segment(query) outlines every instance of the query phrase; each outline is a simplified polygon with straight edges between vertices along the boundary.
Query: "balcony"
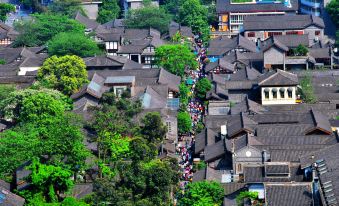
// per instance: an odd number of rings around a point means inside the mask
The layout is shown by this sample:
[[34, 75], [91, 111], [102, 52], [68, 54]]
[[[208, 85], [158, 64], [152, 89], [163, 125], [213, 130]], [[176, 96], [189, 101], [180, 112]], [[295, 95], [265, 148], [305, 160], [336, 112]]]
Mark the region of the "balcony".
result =
[[301, 0], [301, 4], [314, 8], [320, 8], [321, 4], [320, 2], [316, 2], [307, 0]]
[[320, 11], [312, 11], [302, 8], [300, 8], [301, 13], [306, 14], [308, 14], [316, 16], [320, 16]]

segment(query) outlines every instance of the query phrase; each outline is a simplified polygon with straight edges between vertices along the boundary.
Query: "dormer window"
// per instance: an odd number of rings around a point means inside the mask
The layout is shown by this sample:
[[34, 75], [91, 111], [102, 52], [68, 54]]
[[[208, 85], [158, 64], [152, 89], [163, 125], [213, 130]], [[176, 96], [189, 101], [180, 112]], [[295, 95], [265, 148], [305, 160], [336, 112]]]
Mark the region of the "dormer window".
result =
[[292, 98], [293, 87], [292, 89], [291, 87], [287, 89], [288, 94], [288, 98]]
[[279, 89], [280, 97], [281, 98], [283, 98], [281, 99], [285, 98], [285, 88], [281, 88]]
[[273, 87], [272, 92], [273, 99], [277, 99], [277, 90], [278, 89], [274, 88]]

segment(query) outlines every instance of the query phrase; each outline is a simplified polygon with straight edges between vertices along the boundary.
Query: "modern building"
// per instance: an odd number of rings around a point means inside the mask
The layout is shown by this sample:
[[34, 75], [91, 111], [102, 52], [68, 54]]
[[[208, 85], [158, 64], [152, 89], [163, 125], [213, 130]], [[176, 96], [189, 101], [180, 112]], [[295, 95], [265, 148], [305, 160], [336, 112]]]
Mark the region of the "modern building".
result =
[[277, 15], [292, 14], [296, 14], [299, 8], [298, 0], [262, 0], [250, 0], [246, 1], [232, 0], [217, 0], [216, 3], [217, 12], [219, 19], [219, 26], [218, 30], [220, 34], [229, 35], [235, 35], [243, 30], [242, 29], [243, 21], [245, 16], [266, 15]]

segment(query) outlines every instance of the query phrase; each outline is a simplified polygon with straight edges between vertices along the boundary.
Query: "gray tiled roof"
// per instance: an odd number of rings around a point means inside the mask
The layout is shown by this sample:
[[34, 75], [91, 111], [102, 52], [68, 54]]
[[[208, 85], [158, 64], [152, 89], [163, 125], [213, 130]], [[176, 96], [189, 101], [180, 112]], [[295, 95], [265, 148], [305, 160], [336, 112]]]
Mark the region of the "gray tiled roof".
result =
[[319, 17], [314, 16], [310, 15], [275, 15], [273, 16], [245, 16], [244, 18], [244, 22], [243, 26], [245, 31], [249, 31], [272, 30], [286, 30], [299, 29], [303, 29], [311, 25], [315, 25], [321, 28], [325, 27], [323, 20]]
[[167, 84], [170, 89], [174, 91], [179, 92], [179, 88], [178, 85], [180, 84], [181, 78], [181, 77], [175, 75], [162, 68], [160, 70], [159, 78], [158, 82], [161, 84]]
[[169, 26], [169, 36], [172, 37], [179, 31], [182, 36], [191, 38], [193, 36], [192, 29], [190, 27], [186, 26], [182, 26], [175, 22], [171, 22], [171, 24]]
[[278, 69], [277, 72], [272, 72], [274, 71], [269, 72], [262, 76], [258, 79], [259, 82], [257, 83], [261, 86], [291, 86], [298, 85], [298, 79], [297, 75], [291, 73]]
[[7, 189], [0, 186], [0, 197], [1, 195], [0, 201], [0, 205], [7, 206], [23, 206], [25, 202], [25, 199], [11, 192]]
[[285, 35], [273, 36], [267, 39], [262, 45], [262, 50], [265, 51], [274, 45], [281, 49], [285, 51], [287, 51], [291, 48], [295, 48], [299, 46], [300, 44], [308, 47], [309, 45], [309, 41], [308, 34], [304, 34], [306, 35]]
[[76, 20], [85, 25], [87, 29], [90, 29], [95, 30], [100, 24], [93, 20], [89, 19], [89, 18], [82, 15], [81, 12], [78, 11], [76, 14], [75, 19]]
[[105, 68], [108, 67], [115, 67], [119, 69], [142, 69], [143, 67], [144, 66], [133, 61], [128, 59], [127, 57], [117, 56], [95, 56], [97, 57], [92, 57], [84, 58], [85, 63], [87, 67], [94, 68], [99, 68], [99, 69], [103, 67]]
[[17, 39], [15, 38], [20, 34], [17, 32], [11, 27], [7, 25], [2, 22], [0, 22], [0, 39], [2, 39], [8, 37], [12, 40], [13, 40]]
[[283, 11], [287, 12], [291, 12], [298, 11], [299, 7], [298, 2], [297, 0], [290, 0], [291, 4], [291, 7], [287, 7], [282, 3], [269, 3], [255, 4], [251, 3], [237, 4], [233, 4], [232, 5], [231, 0], [217, 0], [216, 3], [217, 13], [238, 12], [236, 13], [243, 12], [259, 12], [257, 11], [266, 12], [270, 12], [274, 11], [283, 12]]
[[292, 183], [290, 184], [265, 184], [266, 198], [266, 204], [269, 206], [309, 206], [313, 205], [312, 190], [312, 188], [311, 183], [304, 183], [300, 184], [296, 183]]
[[225, 154], [225, 144], [224, 140], [221, 140], [216, 143], [211, 145], [206, 146], [205, 149], [205, 161], [210, 162], [208, 161], [212, 161], [218, 158], [219, 158]]
[[237, 36], [230, 39], [231, 38], [225, 37], [217, 37], [216, 39], [212, 39], [209, 43], [209, 46], [207, 50], [207, 54], [210, 56], [221, 56], [230, 51], [239, 47], [244, 49], [250, 52], [256, 52], [257, 50], [255, 43], [251, 41], [239, 34]]

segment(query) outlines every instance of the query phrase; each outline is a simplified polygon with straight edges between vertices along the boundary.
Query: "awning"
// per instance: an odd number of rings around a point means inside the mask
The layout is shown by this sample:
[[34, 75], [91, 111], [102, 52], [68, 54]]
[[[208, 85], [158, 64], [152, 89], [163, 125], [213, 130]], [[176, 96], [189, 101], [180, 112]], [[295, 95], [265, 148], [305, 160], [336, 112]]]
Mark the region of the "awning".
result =
[[265, 88], [264, 91], [266, 92], [270, 92], [270, 89], [269, 88]]
[[272, 91], [273, 92], [277, 92], [277, 88], [273, 88]]
[[289, 92], [293, 92], [293, 88], [291, 87], [289, 87], [288, 90]]
[[189, 85], [193, 85], [193, 80], [190, 76], [186, 81], [186, 84]]
[[280, 88], [279, 91], [281, 92], [285, 92], [285, 88]]

